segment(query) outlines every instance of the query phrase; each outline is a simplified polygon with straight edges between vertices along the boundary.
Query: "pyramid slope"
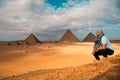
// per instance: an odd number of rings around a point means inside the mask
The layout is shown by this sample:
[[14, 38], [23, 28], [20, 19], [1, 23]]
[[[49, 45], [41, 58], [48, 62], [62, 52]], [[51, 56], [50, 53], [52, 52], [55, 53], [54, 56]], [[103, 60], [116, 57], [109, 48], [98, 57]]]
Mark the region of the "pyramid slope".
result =
[[60, 42], [80, 42], [80, 40], [72, 33], [70, 29], [68, 29], [65, 33], [60, 40]]
[[90, 32], [83, 41], [86, 42], [94, 42], [96, 38], [96, 36], [92, 33]]
[[30, 34], [25, 40], [27, 44], [35, 44], [40, 43], [39, 39], [36, 38], [38, 37], [36, 37], [32, 34]]

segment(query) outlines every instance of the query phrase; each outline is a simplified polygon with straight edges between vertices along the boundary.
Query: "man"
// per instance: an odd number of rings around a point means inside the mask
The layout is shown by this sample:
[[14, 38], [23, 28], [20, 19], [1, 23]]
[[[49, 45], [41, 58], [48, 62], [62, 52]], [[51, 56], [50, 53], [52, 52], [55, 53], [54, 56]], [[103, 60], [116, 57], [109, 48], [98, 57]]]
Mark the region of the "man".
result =
[[94, 45], [93, 54], [96, 59], [96, 60], [100, 60], [99, 55], [103, 55], [103, 57], [107, 57], [107, 55], [112, 55], [114, 53], [114, 49], [111, 44], [110, 42], [104, 34], [102, 30], [97, 30], [96, 35], [97, 37], [94, 43]]

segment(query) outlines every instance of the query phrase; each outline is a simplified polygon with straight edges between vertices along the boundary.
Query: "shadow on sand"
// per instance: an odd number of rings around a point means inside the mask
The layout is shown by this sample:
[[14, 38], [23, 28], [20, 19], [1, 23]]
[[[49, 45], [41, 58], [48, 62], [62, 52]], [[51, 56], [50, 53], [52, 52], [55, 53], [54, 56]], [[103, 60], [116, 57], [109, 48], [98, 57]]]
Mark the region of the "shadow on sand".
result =
[[31, 46], [6, 46], [0, 47], [0, 51], [1, 49], [0, 54], [0, 63], [3, 63], [17, 60], [21, 58], [25, 57], [29, 55], [33, 52], [35, 52], [36, 49], [37, 51], [37, 47], [36, 46], [34, 51], [34, 48], [33, 50], [34, 46], [32, 48], [32, 44]]

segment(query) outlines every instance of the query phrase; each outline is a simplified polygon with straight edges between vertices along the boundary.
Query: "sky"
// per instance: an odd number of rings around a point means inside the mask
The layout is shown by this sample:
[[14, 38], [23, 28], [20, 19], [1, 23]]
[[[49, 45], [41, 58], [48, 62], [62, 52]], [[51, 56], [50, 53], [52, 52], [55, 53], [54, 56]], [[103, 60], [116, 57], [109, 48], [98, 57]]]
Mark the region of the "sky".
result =
[[120, 0], [0, 0], [0, 41], [4, 41], [19, 40], [25, 39], [28, 35], [32, 33], [34, 34], [42, 41], [59, 40], [63, 35], [67, 29], [71, 29], [72, 32], [81, 40], [82, 40], [86, 37], [89, 32], [95, 33], [97, 29], [101, 29], [103, 30], [105, 35], [110, 39], [117, 40], [119, 39], [120, 41]]

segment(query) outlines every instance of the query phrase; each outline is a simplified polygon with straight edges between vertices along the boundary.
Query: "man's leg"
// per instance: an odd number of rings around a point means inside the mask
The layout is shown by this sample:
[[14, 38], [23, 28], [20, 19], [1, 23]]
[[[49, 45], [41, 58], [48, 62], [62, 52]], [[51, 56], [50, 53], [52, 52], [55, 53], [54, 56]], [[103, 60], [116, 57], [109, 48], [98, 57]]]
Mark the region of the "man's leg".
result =
[[106, 49], [104, 49], [102, 50], [96, 51], [94, 55], [94, 58], [95, 56], [96, 60], [100, 60], [99, 55], [104, 55], [102, 56], [107, 57], [106, 51], [107, 53]]
[[111, 55], [115, 52], [114, 51], [110, 49], [106, 49], [106, 53], [107, 55]]
[[94, 57], [97, 59], [95, 60], [100, 60], [99, 56], [100, 52], [98, 51], [96, 53], [95, 51]]
[[104, 50], [100, 50], [96, 52], [95, 51], [94, 57], [98, 60], [100, 60], [99, 55], [104, 55], [102, 56], [107, 57], [107, 55], [111, 55], [115, 52], [113, 50], [107, 49], [102, 49]]
[[106, 55], [111, 55], [115, 52], [112, 50], [107, 48], [107, 50], [106, 48], [103, 52], [103, 56], [106, 57], [108, 56]]

